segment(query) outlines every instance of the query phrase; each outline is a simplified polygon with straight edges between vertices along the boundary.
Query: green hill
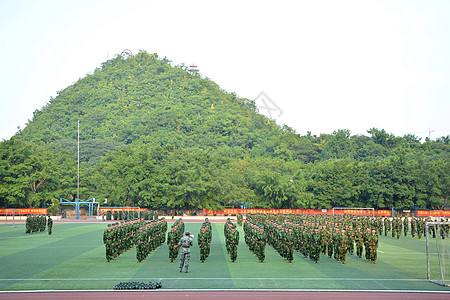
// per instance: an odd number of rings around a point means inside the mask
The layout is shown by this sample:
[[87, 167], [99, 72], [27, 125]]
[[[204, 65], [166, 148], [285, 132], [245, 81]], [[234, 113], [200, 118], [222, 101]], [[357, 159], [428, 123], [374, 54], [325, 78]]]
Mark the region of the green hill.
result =
[[254, 102], [223, 90], [217, 84], [182, 65], [174, 67], [167, 59], [143, 51], [126, 59], [120, 56], [102, 63], [102, 67], [63, 90], [43, 108], [35, 111], [32, 120], [10, 140], [0, 142], [0, 207], [24, 207], [35, 206], [57, 208], [56, 202], [61, 197], [73, 199], [76, 195], [77, 124], [80, 120], [80, 156], [81, 166], [80, 199], [107, 198], [110, 205], [133, 205], [161, 209], [181, 209], [218, 208], [241, 204], [253, 207], [282, 208], [330, 208], [334, 206], [364, 206], [382, 208], [444, 207], [449, 197], [450, 152], [448, 137], [422, 143], [413, 135], [398, 137], [376, 128], [368, 130], [369, 136], [351, 136], [350, 130], [338, 130], [330, 135], [300, 135], [287, 126], [280, 126], [258, 113]]
[[[176, 147], [192, 147], [221, 149], [225, 152], [231, 152], [233, 156], [273, 156], [273, 152], [286, 150], [279, 146], [279, 135], [292, 131], [289, 127], [284, 130], [265, 117], [257, 113], [254, 102], [247, 99], [237, 98], [235, 94], [225, 92], [216, 84], [210, 80], [201, 78], [198, 73], [189, 72], [185, 66], [172, 67], [167, 59], [160, 59], [156, 54], [140, 53], [125, 60], [119, 56], [104, 63], [101, 68], [62, 91], [43, 108], [35, 111], [33, 118], [18, 136], [21, 140], [34, 142], [41, 141], [55, 146], [74, 147], [77, 136], [77, 120], [80, 120], [81, 141], [89, 141], [84, 146], [95, 149], [116, 149], [121, 146], [136, 143], [159, 145], [172, 145]], [[318, 157], [317, 147], [315, 153], [309, 149], [286, 154], [287, 159], [301, 157], [308, 161], [312, 161]], [[97, 161], [105, 153], [92, 151], [84, 160], [93, 158]], [[314, 149], [312, 145], [308, 147]]]

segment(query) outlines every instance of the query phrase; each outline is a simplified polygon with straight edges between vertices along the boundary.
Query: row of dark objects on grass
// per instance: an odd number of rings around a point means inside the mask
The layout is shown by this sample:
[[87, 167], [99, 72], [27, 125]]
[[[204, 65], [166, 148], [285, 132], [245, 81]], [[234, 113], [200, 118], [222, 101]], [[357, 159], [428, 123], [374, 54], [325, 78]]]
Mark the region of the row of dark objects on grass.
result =
[[162, 283], [160, 282], [151, 282], [147, 283], [139, 282], [120, 282], [120, 283], [114, 286], [113, 289], [116, 290], [142, 290], [155, 289], [162, 288]]

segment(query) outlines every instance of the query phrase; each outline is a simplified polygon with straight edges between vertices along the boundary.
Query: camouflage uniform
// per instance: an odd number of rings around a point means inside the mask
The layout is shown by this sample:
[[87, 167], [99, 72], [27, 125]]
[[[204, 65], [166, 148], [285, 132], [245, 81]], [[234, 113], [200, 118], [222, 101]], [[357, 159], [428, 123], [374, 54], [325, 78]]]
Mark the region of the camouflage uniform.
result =
[[185, 267], [185, 272], [188, 273], [189, 264], [190, 260], [190, 247], [194, 245], [193, 244], [192, 240], [190, 237], [190, 233], [191, 232], [187, 231], [185, 236], [182, 237], [177, 245], [183, 247], [181, 248], [180, 263], [179, 272], [182, 272], [183, 267]]
[[53, 221], [51, 217], [49, 215], [47, 224], [48, 228], [48, 234], [51, 235], [52, 233], [52, 229]]

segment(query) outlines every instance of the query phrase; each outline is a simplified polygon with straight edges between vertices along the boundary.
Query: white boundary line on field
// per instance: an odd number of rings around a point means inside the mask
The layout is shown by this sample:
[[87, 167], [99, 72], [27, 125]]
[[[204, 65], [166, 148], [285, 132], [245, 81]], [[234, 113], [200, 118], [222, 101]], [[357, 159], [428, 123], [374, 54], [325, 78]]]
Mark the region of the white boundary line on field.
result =
[[[422, 281], [426, 282], [426, 279], [410, 278], [399, 278], [395, 279], [387, 278], [380, 278], [376, 279], [370, 278], [208, 278], [190, 277], [188, 278], [182, 277], [154, 278], [151, 277], [147, 278], [84, 278], [81, 280], [90, 281], [104, 281], [123, 280], [127, 281], [146, 280], [212, 280], [276, 280], [283, 281], [281, 280], [294, 281], [300, 280], [302, 281], [306, 280], [313, 281], [317, 280], [334, 281]], [[80, 278], [28, 278], [24, 279], [14, 278], [9, 278], [1, 279], [0, 277], [0, 281], [73, 281], [80, 280]]]
[[[208, 292], [212, 291], [221, 292], [228, 292], [232, 291], [237, 292], [253, 291], [264, 292], [344, 292], [342, 293], [351, 292], [383, 293], [430, 293], [450, 294], [450, 291], [421, 290], [356, 290], [334, 289], [267, 289], [156, 289], [152, 290], [146, 290], [146, 292]], [[119, 290], [107, 289], [105, 290], [32, 290], [10, 291], [0, 291], [0, 293], [34, 293], [38, 292], [47, 293], [76, 292], [140, 292], [144, 291], [144, 290]]]

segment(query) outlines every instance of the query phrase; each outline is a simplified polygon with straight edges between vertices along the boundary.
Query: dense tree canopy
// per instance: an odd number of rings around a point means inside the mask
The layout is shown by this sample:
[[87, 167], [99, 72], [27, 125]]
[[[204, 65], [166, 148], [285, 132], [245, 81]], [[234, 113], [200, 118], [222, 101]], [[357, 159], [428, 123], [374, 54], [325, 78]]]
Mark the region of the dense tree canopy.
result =
[[422, 142], [412, 134], [398, 137], [376, 128], [368, 129], [368, 136], [361, 135], [353, 136], [349, 130], [341, 129], [329, 134], [301, 136], [288, 126], [279, 126], [273, 121], [257, 113], [254, 102], [223, 90], [214, 82], [188, 70], [185, 66], [173, 66], [167, 59], [142, 51], [125, 59], [119, 56], [104, 63], [101, 67], [62, 91], [43, 108], [35, 111], [33, 119], [10, 140], [0, 142], [0, 206], [5, 207], [47, 207], [61, 197], [72, 199], [76, 197], [77, 141], [77, 120], [80, 120], [80, 157], [81, 167], [80, 198], [108, 198], [108, 205], [129, 205], [161, 209], [219, 208], [242, 205], [265, 208], [328, 208], [340, 206], [410, 209], [415, 206], [432, 209], [443, 208], [448, 202], [450, 181], [449, 136]]

